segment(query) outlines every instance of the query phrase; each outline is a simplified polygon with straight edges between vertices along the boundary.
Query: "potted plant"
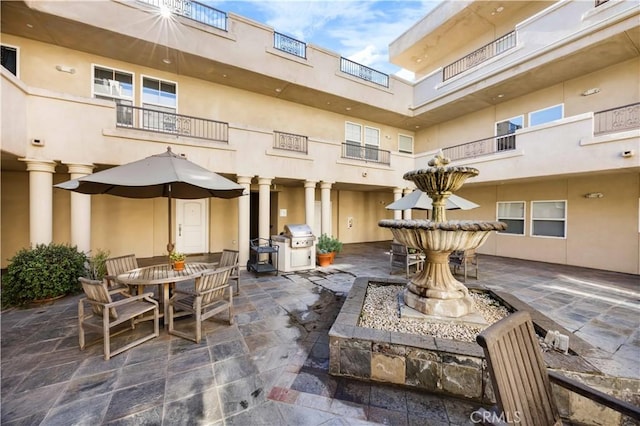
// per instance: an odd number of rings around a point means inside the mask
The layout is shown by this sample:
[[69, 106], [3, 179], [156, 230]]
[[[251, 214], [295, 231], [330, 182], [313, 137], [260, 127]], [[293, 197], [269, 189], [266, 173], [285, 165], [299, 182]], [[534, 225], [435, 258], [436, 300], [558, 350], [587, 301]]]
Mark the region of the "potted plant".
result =
[[334, 237], [330, 237], [329, 243], [331, 256], [331, 263], [333, 263], [335, 258], [335, 255], [341, 251], [343, 245], [338, 239]]
[[177, 271], [180, 271], [184, 269], [186, 256], [184, 253], [181, 253], [176, 251], [172, 251], [169, 256], [171, 261], [173, 262], [173, 269]]
[[110, 252], [101, 249], [97, 249], [96, 253], [87, 258], [86, 268], [86, 272], [85, 277], [94, 280], [102, 280], [107, 274], [106, 264], [106, 260], [109, 258]]
[[331, 265], [332, 242], [332, 238], [325, 233], [323, 233], [318, 239], [316, 246], [316, 250], [317, 264], [322, 267], [325, 267]]

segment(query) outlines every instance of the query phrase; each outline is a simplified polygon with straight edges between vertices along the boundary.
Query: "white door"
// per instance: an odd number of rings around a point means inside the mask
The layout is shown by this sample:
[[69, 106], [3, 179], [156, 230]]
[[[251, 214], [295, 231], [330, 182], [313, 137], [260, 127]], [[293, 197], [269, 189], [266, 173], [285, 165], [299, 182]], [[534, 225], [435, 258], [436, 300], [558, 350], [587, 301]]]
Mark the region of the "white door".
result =
[[176, 200], [176, 250], [185, 253], [208, 253], [208, 213], [209, 199], [199, 199], [197, 200]]

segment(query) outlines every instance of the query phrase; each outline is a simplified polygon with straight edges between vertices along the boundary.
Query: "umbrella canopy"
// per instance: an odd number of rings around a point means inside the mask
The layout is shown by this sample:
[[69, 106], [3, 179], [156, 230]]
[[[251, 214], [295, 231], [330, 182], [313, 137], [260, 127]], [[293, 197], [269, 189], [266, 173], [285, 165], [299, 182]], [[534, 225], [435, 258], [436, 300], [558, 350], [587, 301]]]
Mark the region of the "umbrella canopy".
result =
[[[386, 206], [386, 209], [393, 210], [406, 210], [411, 209], [432, 210], [432, 199], [425, 193], [420, 190], [414, 190], [413, 192], [401, 198]], [[479, 205], [456, 195], [452, 193], [446, 201], [446, 209], [451, 210], [457, 209], [468, 210], [479, 207]]]
[[169, 242], [167, 246], [168, 251], [172, 251], [173, 247], [171, 231], [171, 198], [188, 199], [196, 199], [213, 197], [230, 199], [243, 195], [244, 187], [232, 181], [189, 161], [185, 158], [172, 152], [170, 146], [165, 153], [150, 156], [146, 158], [58, 184], [55, 187], [85, 194], [106, 194], [130, 198], [146, 198], [167, 197], [169, 205]]

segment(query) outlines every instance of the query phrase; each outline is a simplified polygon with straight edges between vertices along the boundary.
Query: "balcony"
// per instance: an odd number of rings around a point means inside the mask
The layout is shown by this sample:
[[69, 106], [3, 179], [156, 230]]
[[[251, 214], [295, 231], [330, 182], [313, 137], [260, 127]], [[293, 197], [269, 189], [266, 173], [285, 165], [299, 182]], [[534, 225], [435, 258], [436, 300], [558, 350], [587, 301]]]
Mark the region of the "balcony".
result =
[[228, 123], [178, 114], [157, 110], [126, 105], [116, 104], [117, 123], [117, 127], [135, 129], [187, 137], [228, 143]]
[[340, 64], [340, 71], [356, 77], [388, 88], [389, 86], [389, 77], [388, 75], [363, 65], [357, 63], [342, 57]]
[[348, 143], [342, 143], [342, 158], [361, 160], [368, 162], [390, 165], [390, 160], [391, 152], [387, 150], [382, 150], [370, 145], [363, 146], [358, 144]]
[[465, 159], [494, 154], [500, 152], [512, 150], [516, 150], [516, 133], [502, 136], [496, 136], [465, 143], [442, 149], [444, 156], [452, 160]]
[[173, 13], [193, 20], [212, 27], [227, 31], [227, 14], [219, 10], [192, 0], [137, 0], [140, 2], [149, 4], [162, 10], [167, 10]]
[[301, 58], [306, 59], [306, 43], [300, 41], [277, 32], [274, 32], [274, 48], [281, 51], [294, 55]]
[[480, 48], [451, 64], [444, 67], [443, 72], [443, 81], [445, 81], [492, 58], [513, 48], [516, 46], [516, 35], [515, 30]]
[[640, 103], [636, 103], [594, 113], [594, 134], [595, 136], [640, 128]]
[[274, 141], [273, 148], [275, 149], [291, 151], [307, 154], [308, 152], [308, 140], [307, 136], [306, 136], [274, 131]]

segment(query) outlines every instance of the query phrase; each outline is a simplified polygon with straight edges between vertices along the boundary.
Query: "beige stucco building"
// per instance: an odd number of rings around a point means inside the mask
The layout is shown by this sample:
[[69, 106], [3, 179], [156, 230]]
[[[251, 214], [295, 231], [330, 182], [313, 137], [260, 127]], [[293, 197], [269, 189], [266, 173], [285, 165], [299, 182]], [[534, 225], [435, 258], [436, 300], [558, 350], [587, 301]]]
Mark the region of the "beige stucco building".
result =
[[138, 200], [102, 195], [87, 196], [52, 188], [55, 183], [166, 151], [166, 147], [247, 187], [251, 195], [229, 200], [174, 201], [176, 214], [172, 227], [178, 247], [190, 252], [218, 252], [225, 248], [239, 248], [242, 263], [249, 258], [249, 238], [279, 234], [287, 223], [309, 223], [316, 234], [332, 234], [345, 243], [391, 240], [391, 232], [376, 225], [381, 218], [424, 217], [424, 212], [391, 212], [384, 207], [412, 190], [403, 173], [423, 166], [440, 149], [456, 164], [474, 166], [481, 171], [458, 194], [482, 206], [471, 211], [450, 211], [448, 217], [507, 221], [510, 230], [490, 236], [481, 253], [639, 274], [640, 270], [640, 6], [637, 1], [445, 1], [390, 44], [390, 61], [417, 74], [415, 83], [362, 66], [325, 49], [283, 36], [273, 28], [193, 2], [177, 2], [170, 18], [162, 18], [153, 0], [84, 2], [46, 1], [2, 1], [1, 266], [20, 248], [50, 241], [75, 244], [83, 250], [108, 249], [112, 255], [134, 253], [139, 257], [162, 255], [166, 250], [167, 207], [165, 199]]

